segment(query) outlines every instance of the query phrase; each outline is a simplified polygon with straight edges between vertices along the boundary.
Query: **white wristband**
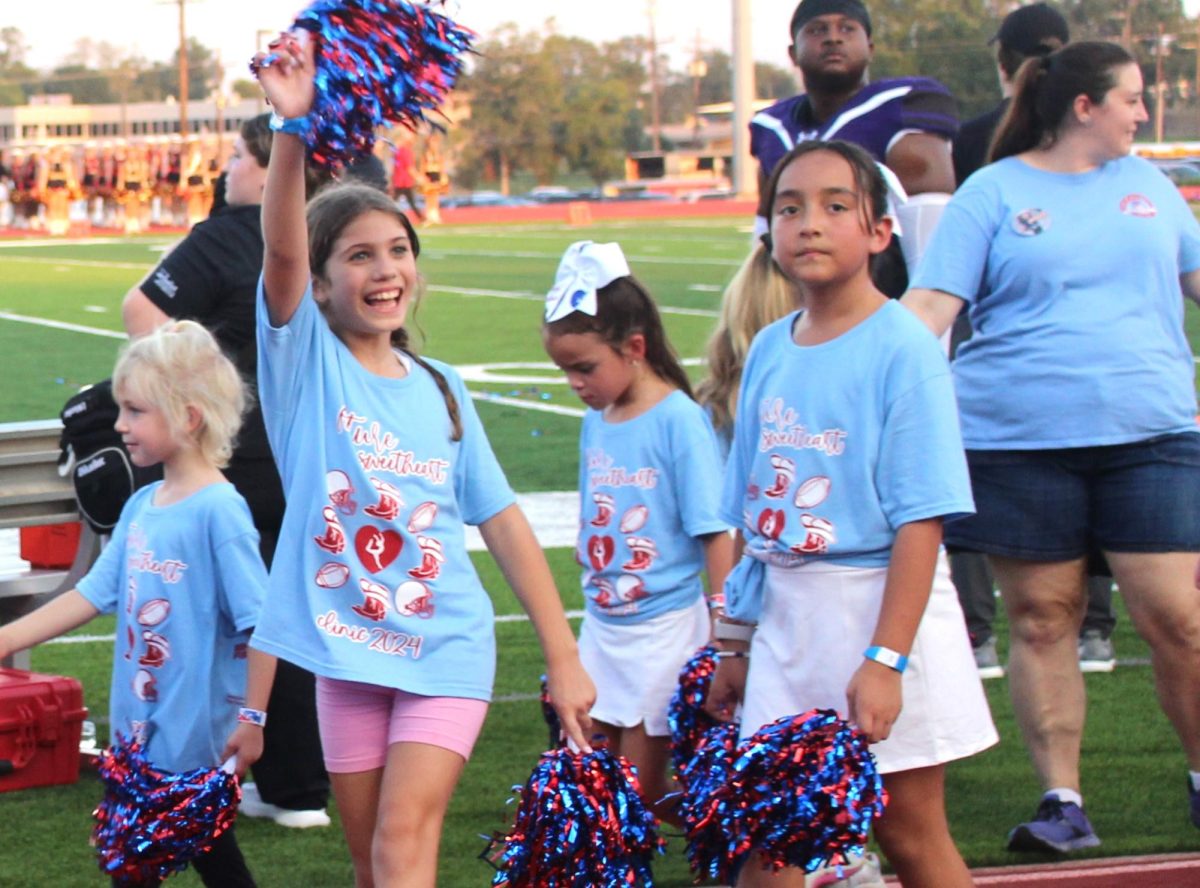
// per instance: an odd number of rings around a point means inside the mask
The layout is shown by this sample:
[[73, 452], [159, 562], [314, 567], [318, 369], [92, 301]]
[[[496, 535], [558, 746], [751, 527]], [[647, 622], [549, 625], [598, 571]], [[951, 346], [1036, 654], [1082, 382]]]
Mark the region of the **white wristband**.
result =
[[267, 719], [267, 712], [247, 707], [242, 707], [238, 709], [237, 719], [238, 723], [254, 725], [260, 727], [265, 727]]
[[756, 627], [752, 625], [733, 622], [718, 618], [714, 622], [713, 637], [718, 640], [724, 640], [748, 642], [752, 640]]

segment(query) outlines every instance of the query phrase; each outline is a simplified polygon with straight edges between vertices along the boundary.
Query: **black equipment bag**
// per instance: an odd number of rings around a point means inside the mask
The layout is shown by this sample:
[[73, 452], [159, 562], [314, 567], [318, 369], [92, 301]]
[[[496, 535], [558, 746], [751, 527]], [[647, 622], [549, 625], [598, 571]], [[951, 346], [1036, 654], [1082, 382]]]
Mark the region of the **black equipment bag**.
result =
[[111, 380], [104, 380], [82, 390], [67, 401], [60, 413], [63, 429], [60, 440], [60, 473], [70, 473], [81, 515], [97, 533], [108, 534], [118, 521], [123, 506], [136, 489], [161, 477], [161, 467], [140, 468], [132, 464], [119, 434], [114, 427], [119, 411], [112, 392]]

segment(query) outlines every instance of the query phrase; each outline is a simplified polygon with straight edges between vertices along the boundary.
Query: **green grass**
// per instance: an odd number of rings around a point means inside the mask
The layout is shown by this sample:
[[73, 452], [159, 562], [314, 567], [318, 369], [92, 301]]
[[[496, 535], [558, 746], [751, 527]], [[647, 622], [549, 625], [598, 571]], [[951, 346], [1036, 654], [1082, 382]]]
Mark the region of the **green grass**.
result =
[[[634, 270], [665, 308], [713, 312], [709, 315], [665, 313], [669, 333], [681, 356], [699, 357], [711, 328], [720, 293], [749, 242], [742, 219], [609, 224], [571, 231], [554, 226], [448, 227], [424, 230], [420, 267], [430, 287], [417, 319], [426, 336], [422, 351], [456, 364], [545, 361], [538, 334], [542, 297], [565, 245], [578, 238], [622, 241]], [[1200, 838], [1186, 819], [1183, 754], [1156, 702], [1149, 668], [1123, 665], [1110, 675], [1088, 675], [1089, 715], [1084, 744], [1083, 781], [1091, 815], [1105, 843], [1093, 856], [1197, 850]], [[531, 628], [525, 621], [497, 624], [499, 655], [495, 703], [451, 807], [444, 834], [440, 884], [453, 888], [488, 884], [491, 870], [478, 858], [484, 835], [505, 827], [511, 786], [524, 780], [547, 742], [536, 694], [542, 664]], [[0, 312], [118, 331], [120, 298], [152, 265], [170, 239], [146, 237], [92, 244], [0, 244]], [[90, 814], [99, 796], [98, 783], [84, 776], [76, 785], [0, 794], [0, 886], [103, 886], [86, 841]], [[972, 866], [1018, 863], [1002, 846], [1008, 828], [1031, 815], [1039, 790], [1013, 722], [1005, 680], [985, 684], [1002, 740], [998, 747], [949, 768], [947, 798], [954, 837]], [[76, 386], [108, 376], [119, 343], [116, 339], [10, 321], [0, 315], [0, 345], [8, 378], [0, 422], [53, 417]], [[576, 483], [578, 419], [482, 399], [476, 405], [513, 486], [520, 491], [572, 489]], [[262, 886], [335, 886], [351, 884], [348, 861], [339, 829], [291, 831], [248, 818], [238, 824], [239, 837]], [[88, 706], [105, 732], [111, 643], [41, 645], [34, 653], [35, 670], [80, 677]], [[472, 390], [569, 409], [580, 406], [555, 372], [533, 368], [520, 373], [536, 381], [473, 383]], [[547, 553], [568, 607], [579, 607], [578, 569], [569, 550]], [[476, 563], [500, 615], [520, 611], [489, 556], [476, 555]], [[657, 885], [691, 885], [679, 840], [672, 838], [667, 856], [656, 866]], [[1121, 658], [1145, 658], [1147, 652], [1122, 614], [1115, 645]], [[112, 633], [111, 617], [83, 628], [84, 635]], [[1200, 315], [1189, 307], [1188, 333], [1194, 343], [1200, 335]], [[173, 884], [199, 885], [197, 877], [185, 872]]]

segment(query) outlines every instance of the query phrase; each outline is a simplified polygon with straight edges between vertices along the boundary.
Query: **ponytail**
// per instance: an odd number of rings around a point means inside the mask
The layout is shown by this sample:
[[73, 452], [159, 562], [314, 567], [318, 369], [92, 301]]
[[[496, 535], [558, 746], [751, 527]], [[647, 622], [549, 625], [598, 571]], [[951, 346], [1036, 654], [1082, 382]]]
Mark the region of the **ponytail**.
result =
[[1116, 69], [1136, 61], [1125, 49], [1116, 44], [1097, 41], [1085, 41], [1069, 45], [1045, 57], [1028, 59], [1018, 71], [1011, 104], [997, 129], [988, 152], [988, 163], [1038, 148], [1050, 148], [1073, 119], [1074, 102], [1084, 94], [1095, 104], [1100, 104], [1117, 82]]

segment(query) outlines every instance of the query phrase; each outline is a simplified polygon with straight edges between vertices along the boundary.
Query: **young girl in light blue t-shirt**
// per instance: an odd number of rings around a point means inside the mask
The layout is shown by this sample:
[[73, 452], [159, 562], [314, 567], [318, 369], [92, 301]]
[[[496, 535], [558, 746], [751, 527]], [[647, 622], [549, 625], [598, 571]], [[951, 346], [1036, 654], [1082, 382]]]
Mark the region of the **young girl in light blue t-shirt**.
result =
[[313, 47], [289, 36], [280, 42], [277, 61], [259, 71], [260, 82], [278, 116], [263, 201], [264, 267], [258, 303], [259, 388], [268, 435], [283, 480], [287, 505], [264, 611], [251, 643], [316, 673], [319, 723], [323, 750], [359, 884], [434, 886], [441, 827], [449, 801], [483, 723], [495, 668], [493, 608], [466, 552], [464, 524], [475, 524], [535, 626], [547, 660], [549, 691], [568, 737], [587, 749], [588, 710], [594, 696], [545, 558], [494, 456], [461, 378], [448, 365], [418, 357], [409, 345], [404, 324], [422, 289], [415, 262], [420, 244], [410, 223], [386, 194], [361, 185], [333, 186], [304, 207], [304, 143], [285, 119], [304, 118], [314, 99]]
[[[738, 526], [741, 559], [726, 584], [728, 617], [717, 620], [714, 633], [723, 646], [708, 705], [715, 715], [728, 718], [741, 698], [743, 737], [778, 719], [818, 708], [834, 709], [857, 725], [870, 741], [891, 800], [877, 827], [877, 838], [905, 886], [968, 886], [971, 879], [948, 831], [943, 804], [944, 763], [978, 752], [997, 740], [974, 664], [963, 619], [940, 546], [943, 521], [973, 511], [948, 366], [936, 340], [911, 313], [879, 292], [869, 278], [868, 260], [887, 245], [893, 225], [886, 214], [886, 187], [874, 162], [857, 147], [836, 141], [802, 143], [780, 162], [769, 186], [772, 252], [777, 267], [801, 290], [804, 308], [764, 328], [753, 341], [743, 373], [722, 502], [722, 517]], [[799, 873], [766, 873], [752, 860], [743, 867], [738, 887], [799, 883]]]
[[[113, 392], [120, 409], [116, 426], [135, 466], [163, 465], [163, 480], [138, 490], [125, 505], [107, 546], [77, 586], [20, 620], [0, 629], [0, 657], [63, 633], [104, 613], [116, 613], [116, 637], [110, 697], [111, 742], [139, 742], [149, 765], [168, 773], [216, 768], [232, 756], [239, 776], [262, 755], [262, 723], [275, 660], [246, 647], [266, 590], [266, 571], [258, 551], [259, 538], [246, 503], [223, 475], [241, 419], [245, 396], [239, 374], [207, 330], [195, 322], [183, 321], [164, 326], [128, 345], [114, 371]], [[221, 888], [253, 888], [254, 884], [232, 830], [228, 829], [193, 864], [206, 885]]]
[[619, 245], [582, 241], [568, 247], [547, 300], [542, 340], [549, 355], [565, 373], [572, 388], [588, 407], [581, 432], [579, 482], [582, 509], [577, 549], [586, 607], [580, 638], [582, 661], [599, 688], [592, 716], [614, 751], [626, 756], [638, 769], [642, 794], [661, 816], [671, 819], [670, 807], [658, 804], [670, 789], [667, 772], [669, 745], [668, 707], [681, 667], [711, 636], [701, 573], [707, 573], [713, 607], [720, 606], [719, 592], [732, 562], [732, 540], [718, 512], [721, 465], [717, 440], [704, 410], [692, 400], [689, 380], [668, 344], [659, 313], [646, 289], [632, 276]]

